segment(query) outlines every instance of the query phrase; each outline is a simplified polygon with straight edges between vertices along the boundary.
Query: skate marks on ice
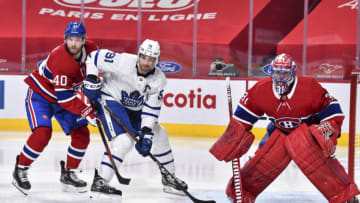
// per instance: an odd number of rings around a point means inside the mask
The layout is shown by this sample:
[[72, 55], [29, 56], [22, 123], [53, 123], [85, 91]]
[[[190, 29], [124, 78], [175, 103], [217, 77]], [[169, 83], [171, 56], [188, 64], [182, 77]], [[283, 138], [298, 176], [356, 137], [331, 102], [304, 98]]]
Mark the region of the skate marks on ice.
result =
[[[152, 160], [143, 158], [134, 150], [130, 152], [120, 173], [132, 178], [132, 182], [129, 186], [119, 185], [115, 177], [111, 182], [111, 185], [123, 191], [123, 195], [121, 198], [103, 195], [98, 196], [88, 193], [66, 193], [62, 191], [60, 180], [60, 168], [59, 161], [64, 159], [69, 139], [63, 135], [54, 135], [46, 149], [29, 170], [29, 179], [33, 187], [28, 196], [24, 196], [11, 184], [16, 155], [20, 152], [27, 138], [27, 134], [12, 137], [8, 133], [4, 139], [4, 133], [0, 131], [0, 196], [1, 202], [35, 203], [50, 202], [67, 202], [71, 203], [84, 202], [95, 202], [154, 203], [186, 203], [191, 201], [188, 197], [164, 193], [161, 182], [161, 176], [158, 168]], [[231, 164], [217, 161], [207, 152], [215, 139], [181, 137], [171, 136], [170, 140], [174, 153], [176, 165], [176, 176], [184, 180], [189, 186], [189, 192], [195, 197], [202, 200], [214, 200], [219, 203], [225, 203], [230, 202], [225, 195], [225, 189], [231, 174]], [[293, 202], [297, 203], [308, 202], [327, 202], [323, 196], [312, 185], [292, 162], [288, 167], [257, 199], [256, 203], [278, 203]], [[94, 169], [100, 162], [104, 148], [98, 135], [92, 135], [90, 144], [84, 159], [80, 165], [82, 172], [78, 174], [80, 178], [87, 181], [89, 191], [94, 175]], [[245, 155], [241, 160], [244, 164], [249, 155]], [[249, 154], [253, 153], [255, 149], [251, 148]], [[94, 196], [90, 200], [90, 195]]]

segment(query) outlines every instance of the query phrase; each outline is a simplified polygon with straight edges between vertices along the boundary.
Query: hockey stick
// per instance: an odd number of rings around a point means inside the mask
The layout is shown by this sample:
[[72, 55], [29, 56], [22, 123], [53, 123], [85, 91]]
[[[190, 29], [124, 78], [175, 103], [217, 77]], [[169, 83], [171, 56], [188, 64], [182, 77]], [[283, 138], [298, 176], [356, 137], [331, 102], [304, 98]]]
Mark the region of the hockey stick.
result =
[[[235, 194], [235, 202], [242, 202], [242, 183], [240, 171], [241, 167], [240, 162], [240, 158], [234, 158], [232, 161], [232, 166], [234, 182]], [[232, 116], [232, 99], [230, 81], [230, 77], [226, 77], [226, 83], [227, 95], [228, 103], [229, 117], [231, 120]]]
[[115, 173], [118, 180], [121, 184], [129, 185], [131, 179], [122, 177], [119, 172], [114, 161], [113, 157], [107, 142], [103, 131], [102, 129], [100, 120], [96, 120], [99, 131], [103, 142], [106, 150], [108, 154], [108, 156], [111, 162], [114, 172]]
[[[200, 200], [191, 195], [187, 190], [187, 188], [185, 188], [178, 182], [177, 181], [176, 177], [171, 173], [161, 164], [159, 160], [154, 157], [155, 156], [150, 153], [149, 152], [149, 157], [157, 164], [161, 171], [163, 173], [172, 177], [175, 181], [175, 182], [187, 196], [195, 203], [216, 203], [216, 201], [212, 200]], [[111, 110], [107, 105], [103, 104], [103, 106], [114, 120], [120, 126], [138, 143], [140, 142], [137, 138], [135, 134], [126, 126], [123, 123]]]

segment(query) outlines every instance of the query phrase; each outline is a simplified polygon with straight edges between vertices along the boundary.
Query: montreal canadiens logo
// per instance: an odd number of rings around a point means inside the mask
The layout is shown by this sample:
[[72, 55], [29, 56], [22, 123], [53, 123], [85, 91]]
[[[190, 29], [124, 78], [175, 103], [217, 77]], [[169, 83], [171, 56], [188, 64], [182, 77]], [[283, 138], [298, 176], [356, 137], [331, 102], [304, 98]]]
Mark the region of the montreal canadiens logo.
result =
[[300, 118], [288, 117], [283, 117], [275, 120], [276, 125], [280, 128], [286, 131], [290, 131], [297, 127], [301, 124], [301, 120]]
[[168, 61], [162, 61], [156, 64], [158, 65], [155, 65], [163, 71], [161, 72], [168, 73], [174, 73], [178, 72], [183, 68], [180, 65], [174, 62]]
[[[142, 6], [142, 12], [171, 12], [185, 10], [194, 7], [194, 1], [190, 0], [179, 0], [175, 1], [171, 0], [148, 0], [146, 1], [142, 1], [141, 8]], [[84, 0], [84, 5], [85, 9], [99, 10], [116, 11], [130, 11], [137, 12], [139, 5], [138, 0]], [[62, 6], [72, 8], [81, 8], [81, 0], [54, 0], [54, 2]], [[198, 2], [201, 0], [197, 0]]]

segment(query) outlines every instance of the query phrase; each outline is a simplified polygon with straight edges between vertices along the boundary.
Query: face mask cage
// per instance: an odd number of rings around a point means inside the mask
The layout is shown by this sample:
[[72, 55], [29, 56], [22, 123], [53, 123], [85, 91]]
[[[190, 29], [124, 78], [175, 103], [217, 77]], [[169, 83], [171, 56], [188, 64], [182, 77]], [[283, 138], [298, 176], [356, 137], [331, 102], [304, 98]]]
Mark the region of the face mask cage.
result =
[[293, 82], [295, 77], [294, 70], [291, 69], [293, 68], [280, 68], [272, 67], [272, 79], [275, 84], [276, 87], [276, 91], [281, 95], [285, 93], [287, 89], [291, 84]]

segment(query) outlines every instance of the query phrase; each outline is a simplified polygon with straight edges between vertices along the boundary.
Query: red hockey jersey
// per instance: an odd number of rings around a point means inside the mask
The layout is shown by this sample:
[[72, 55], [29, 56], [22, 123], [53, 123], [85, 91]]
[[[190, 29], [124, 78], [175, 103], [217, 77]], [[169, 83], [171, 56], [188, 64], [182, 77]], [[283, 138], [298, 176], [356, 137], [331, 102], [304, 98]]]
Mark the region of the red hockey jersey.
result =
[[34, 70], [29, 76], [25, 78], [25, 81], [29, 86], [33, 90], [44, 97], [50, 102], [58, 104], [65, 109], [75, 114], [79, 114], [87, 106], [79, 98], [75, 96], [75, 92], [81, 89], [83, 80], [86, 76], [86, 65], [85, 63], [87, 54], [97, 49], [96, 45], [92, 42], [87, 40], [84, 47], [82, 49], [82, 55], [80, 61], [76, 61], [75, 59], [66, 49], [65, 43], [61, 44], [51, 51], [46, 59], [38, 63], [38, 69]]
[[320, 121], [329, 119], [338, 116], [343, 116], [343, 114], [339, 104], [336, 99], [329, 95], [329, 94], [315, 79], [308, 77], [296, 77], [291, 91], [286, 95], [281, 96], [275, 91], [275, 87], [271, 78], [262, 79], [244, 94], [240, 101], [234, 114], [234, 117], [251, 128], [254, 123], [265, 113], [273, 123], [275, 127], [280, 129], [286, 132], [290, 132], [304, 122], [308, 123], [314, 114]]

